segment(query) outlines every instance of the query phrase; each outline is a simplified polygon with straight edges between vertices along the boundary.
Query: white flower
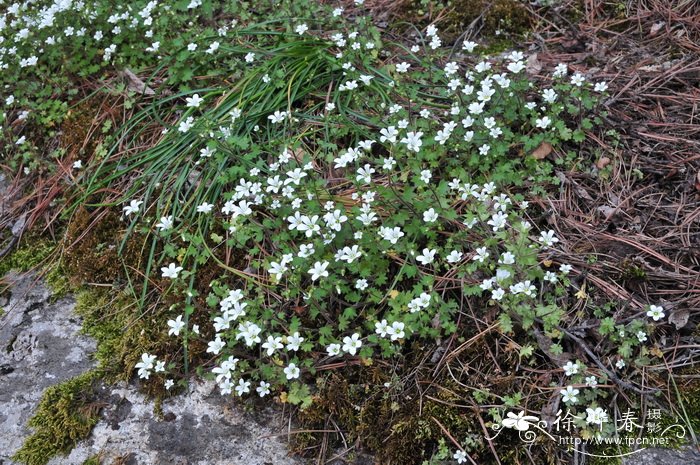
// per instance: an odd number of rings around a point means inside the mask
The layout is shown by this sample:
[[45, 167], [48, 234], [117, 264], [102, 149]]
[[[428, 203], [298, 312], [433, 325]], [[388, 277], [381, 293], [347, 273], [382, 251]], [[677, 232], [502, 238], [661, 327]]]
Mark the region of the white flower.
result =
[[579, 369], [579, 367], [578, 363], [574, 363], [570, 361], [568, 361], [564, 366], [563, 368], [566, 376], [572, 376], [578, 373]]
[[506, 226], [507, 218], [508, 218], [506, 214], [500, 211], [495, 213], [487, 223], [488, 225], [492, 226], [492, 231], [496, 232]]
[[462, 259], [463, 253], [459, 251], [455, 250], [454, 250], [450, 252], [450, 253], [446, 258], [447, 262], [450, 263], [456, 263], [460, 261]]
[[391, 335], [391, 341], [394, 341], [405, 338], [405, 330], [404, 332], [405, 324], [402, 322], [393, 322], [391, 326], [387, 330], [387, 334]]
[[171, 379], [166, 379], [164, 383], [164, 386], [166, 390], [170, 390], [173, 386], [174, 385], [174, 381]]
[[268, 119], [274, 124], [282, 122], [287, 116], [287, 112], [278, 110], [273, 113], [274, 114], [268, 115]]
[[423, 215], [423, 220], [428, 223], [432, 223], [438, 220], [438, 215], [434, 209], [430, 207], [430, 209], [424, 212]]
[[396, 71], [399, 73], [403, 73], [407, 72], [411, 65], [409, 63], [403, 62], [396, 65]]
[[185, 323], [182, 319], [182, 315], [180, 315], [174, 320], [168, 320], [167, 324], [170, 328], [168, 334], [169, 335], [173, 335], [178, 336], [183, 327], [184, 329]]
[[400, 238], [404, 236], [404, 234], [399, 227], [390, 228], [381, 226], [379, 230], [379, 234], [383, 239], [388, 241], [392, 244], [396, 244]]
[[255, 58], [255, 54], [251, 52], [245, 55], [245, 61], [249, 63], [251, 63], [253, 62]]
[[601, 93], [606, 91], [608, 87], [607, 83], [603, 81], [604, 82], [599, 82], [595, 84], [594, 89], [595, 92], [597, 92]]
[[371, 183], [371, 175], [377, 171], [373, 168], [372, 168], [370, 164], [365, 164], [364, 167], [359, 168], [357, 172], [356, 179], [357, 181], [361, 181], [367, 184]]
[[187, 97], [186, 100], [186, 106], [189, 107], [198, 108], [204, 99], [199, 96], [198, 94], [195, 94], [191, 97]]
[[295, 31], [297, 34], [302, 35], [309, 29], [307, 25], [305, 23], [297, 26], [296, 25]]
[[536, 119], [536, 127], [539, 128], [545, 129], [551, 124], [551, 120], [548, 116], [544, 116], [544, 117]]
[[524, 62], [522, 61], [518, 61], [516, 62], [508, 63], [507, 68], [511, 73], [516, 74], [523, 70], [526, 67]]
[[387, 141], [392, 143], [396, 143], [396, 136], [398, 135], [398, 131], [394, 126], [389, 126], [380, 130], [381, 137], [380, 135], [380, 142], [385, 142]]
[[287, 336], [287, 342], [286, 349], [289, 351], [298, 351], [301, 343], [306, 339], [301, 337], [299, 332], [294, 332], [291, 336]]
[[192, 116], [188, 116], [186, 120], [182, 121], [181, 120], [179, 126], [178, 124], [177, 130], [184, 133], [185, 132], [189, 131], [194, 125], [194, 119]]
[[420, 178], [425, 184], [429, 183], [431, 178], [432, 174], [430, 170], [422, 170], [420, 174]]
[[72, 167], [77, 170], [82, 168], [82, 160], [78, 160], [73, 163]]
[[422, 142], [421, 138], [424, 134], [421, 132], [408, 132], [405, 137], [400, 141], [407, 146], [407, 149], [415, 152], [419, 152], [421, 145], [422, 147]]
[[457, 462], [459, 464], [465, 463], [467, 460], [467, 455], [465, 451], [459, 450], [454, 453], [453, 457]]
[[558, 280], [557, 274], [550, 271], [547, 271], [544, 276], [544, 280], [552, 283], [556, 283]]
[[235, 388], [236, 392], [238, 396], [242, 396], [243, 394], [251, 392], [250, 391], [250, 387], [251, 383], [249, 381], [245, 381], [242, 377], [238, 384]]
[[267, 272], [274, 276], [275, 280], [278, 281], [282, 278], [283, 274], [289, 269], [285, 265], [279, 262], [271, 262], [270, 267]]
[[590, 376], [585, 378], [585, 382], [587, 386], [594, 388], [597, 386], [598, 382], [595, 376]]
[[126, 216], [128, 216], [139, 211], [141, 204], [143, 204], [143, 201], [137, 200], [132, 200], [128, 206], [123, 207], [123, 211]]
[[560, 271], [565, 275], [569, 273], [570, 273], [573, 268], [571, 265], [567, 264], [562, 264], [560, 267]]
[[270, 393], [270, 383], [268, 383], [264, 381], [260, 381], [260, 385], [256, 389], [257, 392], [260, 397], [264, 397]]
[[468, 53], [472, 53], [474, 49], [478, 44], [472, 41], [465, 41], [462, 45], [462, 49], [468, 52]]
[[283, 371], [286, 376], [287, 380], [290, 380], [299, 378], [300, 374], [300, 369], [297, 367], [295, 363], [290, 363]]
[[419, 262], [424, 265], [427, 265], [433, 262], [437, 251], [436, 249], [432, 249], [424, 248], [421, 255], [417, 256], [416, 259]]
[[268, 336], [267, 341], [262, 344], [262, 348], [267, 350], [267, 356], [272, 356], [277, 349], [283, 348], [283, 344], [281, 343], [282, 339], [281, 337]]
[[555, 102], [557, 98], [557, 94], [554, 90], [554, 89], [549, 88], [549, 89], [544, 90], [542, 94], [543, 98], [544, 101], [551, 104]]
[[636, 335], [640, 343], [647, 341], [647, 334], [643, 331], [638, 331]]
[[143, 353], [142, 356], [141, 361], [135, 365], [135, 368], [138, 369], [138, 374], [140, 378], [145, 379], [149, 379], [150, 374], [150, 370], [154, 368], [154, 364], [156, 361], [156, 355], [151, 355], [147, 353]]
[[171, 215], [169, 216], [164, 216], [160, 218], [160, 222], [155, 226], [161, 231], [170, 230], [173, 226], [173, 216]]
[[648, 310], [646, 314], [647, 316], [652, 318], [655, 321], [659, 321], [659, 320], [664, 318], [665, 316], [664, 310], [662, 306], [652, 305], [650, 305]]
[[327, 268], [330, 262], [326, 261], [322, 262], [316, 261], [308, 273], [311, 274], [312, 281], [316, 281], [318, 279], [322, 277], [328, 277], [329, 275]]
[[562, 397], [562, 401], [567, 404], [570, 403], [575, 404], [577, 401], [577, 396], [580, 391], [572, 386], [567, 386], [567, 388], [560, 391]]
[[553, 73], [553, 77], [562, 77], [567, 75], [568, 71], [567, 65], [563, 63], [559, 63], [556, 67]]
[[583, 82], [585, 81], [585, 77], [581, 74], [578, 72], [572, 76], [570, 81], [572, 85], [574, 85], [578, 87], [582, 86]]
[[624, 360], [621, 359], [616, 362], [616, 366], [618, 369], [622, 369], [626, 366], [626, 362], [625, 364]]
[[326, 350], [329, 356], [336, 356], [340, 354], [341, 350], [341, 348], [340, 344], [334, 343], [326, 347]]
[[555, 232], [552, 230], [550, 230], [546, 232], [542, 231], [539, 240], [545, 247], [549, 247], [558, 242], [559, 242], [559, 239], [555, 236]]
[[223, 348], [226, 344], [220, 337], [221, 336], [217, 335], [214, 341], [212, 341], [208, 342], [208, 349], [205, 351], [208, 353], [212, 353], [215, 355], [219, 354], [219, 353]]
[[361, 291], [367, 288], [368, 287], [368, 283], [366, 279], [359, 279], [356, 281], [355, 288]]
[[507, 251], [502, 254], [501, 257], [498, 262], [499, 264], [503, 264], [507, 265], [516, 263], [515, 262], [515, 258], [513, 254], [511, 252]]
[[347, 353], [351, 355], [355, 355], [357, 351], [362, 345], [361, 336], [357, 333], [355, 333], [350, 337], [347, 336], [343, 338], [343, 343], [342, 350]]
[[210, 213], [215, 205], [205, 202], [198, 206], [197, 205], [196, 211], [199, 213]]
[[183, 267], [179, 266], [178, 267], [175, 263], [171, 263], [166, 267], [162, 267], [161, 269], [162, 273], [162, 277], [166, 278], [175, 279], [177, 278], [179, 274], [183, 269]]
[[384, 319], [383, 320], [376, 322], [375, 323], [375, 333], [379, 335], [381, 337], [385, 337], [387, 334], [389, 326], [387, 321], [388, 320]]
[[501, 288], [499, 288], [492, 291], [492, 296], [491, 296], [493, 300], [499, 301], [503, 298], [505, 294], [505, 290]]
[[471, 260], [478, 261], [481, 263], [485, 262], [483, 261], [491, 254], [487, 251], [486, 247], [481, 247], [476, 249], [476, 255]]

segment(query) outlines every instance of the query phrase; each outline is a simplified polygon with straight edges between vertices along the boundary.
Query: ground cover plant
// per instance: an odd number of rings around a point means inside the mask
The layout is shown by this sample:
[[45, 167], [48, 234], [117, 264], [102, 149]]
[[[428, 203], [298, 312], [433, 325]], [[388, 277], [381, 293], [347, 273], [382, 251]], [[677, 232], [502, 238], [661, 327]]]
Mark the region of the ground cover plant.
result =
[[[583, 149], [587, 138], [598, 138], [609, 113], [602, 100], [609, 98], [607, 81], [572, 68], [565, 60], [545, 66], [525, 50], [496, 51], [474, 37], [459, 37], [444, 44], [440, 27], [432, 22], [410, 26], [401, 40], [376, 27], [362, 4], [319, 6], [313, 19], [299, 2], [254, 8], [195, 1], [166, 6], [144, 1], [114, 13], [100, 3], [65, 2], [11, 5], [2, 22], [3, 42], [19, 44], [2, 49], [7, 112], [3, 121], [8, 167], [26, 173], [55, 170], [73, 184], [64, 214], [71, 219], [63, 266], [79, 268], [75, 252], [88, 229], [108, 217], [112, 236], [94, 243], [124, 260], [124, 272], [105, 276], [105, 280], [121, 280], [134, 298], [137, 317], [149, 316], [152, 345], [140, 338], [126, 369], [150, 392], [162, 397], [185, 391], [193, 375], [214, 380], [222, 394], [254, 405], [271, 401], [294, 405], [295, 419], [313, 431], [335, 429], [334, 441], [368, 448], [386, 463], [469, 463], [567, 460], [571, 452], [544, 437], [525, 436], [538, 450], [504, 448], [541, 419], [551, 427], [564, 411], [571, 416], [578, 438], [616, 438], [623, 412], [649, 405], [665, 412], [668, 427], [678, 415], [690, 435], [695, 419], [686, 396], [662, 396], [663, 372], [650, 369], [667, 361], [661, 348], [674, 330], [667, 322], [674, 306], [660, 299], [589, 297], [584, 262], [572, 258], [543, 204], [556, 185], [571, 183], [562, 173], [596, 156]], [[74, 74], [86, 79], [112, 67], [138, 69], [143, 80], [131, 72], [121, 129], [104, 119], [101, 142], [90, 153], [54, 151], [47, 159], [62, 159], [58, 169], [41, 156], [40, 143], [23, 135], [36, 123], [50, 136], [53, 118], [62, 119], [66, 108], [44, 110], [52, 99], [39, 89], [41, 79], [54, 73], [58, 62], [66, 62], [56, 85], [70, 87]], [[307, 453], [326, 454], [329, 434], [296, 433], [294, 447]], [[75, 35], [86, 54], [56, 45]], [[95, 30], [79, 29], [79, 18], [91, 18]], [[600, 444], [593, 452], [621, 456], [626, 449], [609, 452]], [[35, 55], [39, 43], [52, 52]]]

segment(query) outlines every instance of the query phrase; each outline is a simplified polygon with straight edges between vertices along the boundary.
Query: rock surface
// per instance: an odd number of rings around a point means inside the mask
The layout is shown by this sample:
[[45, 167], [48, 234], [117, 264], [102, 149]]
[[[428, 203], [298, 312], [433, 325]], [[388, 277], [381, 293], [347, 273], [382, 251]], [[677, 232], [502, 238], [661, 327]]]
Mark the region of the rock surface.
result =
[[[154, 404], [131, 385], [103, 386], [101, 395], [104, 405], [100, 420], [89, 438], [79, 443], [67, 457], [55, 457], [49, 465], [78, 465], [92, 455], [101, 454], [104, 463], [109, 464], [120, 456], [125, 464], [229, 465], [234, 464], [261, 465], [296, 464], [302, 462], [289, 457], [284, 443], [276, 435], [285, 430], [272, 411], [265, 412], [254, 419], [214, 391], [214, 383], [194, 383], [190, 393], [165, 400], [162, 405], [163, 415], [159, 420], [154, 414]], [[0, 465], [12, 465], [10, 457], [21, 447], [25, 438], [32, 433], [26, 425], [46, 388], [90, 370], [94, 365], [91, 355], [95, 349], [95, 342], [80, 333], [80, 320], [73, 312], [75, 302], [70, 297], [51, 302], [51, 291], [32, 275], [20, 276], [12, 274], [5, 278], [12, 283], [9, 298], [0, 296], [0, 307], [4, 310], [0, 319]]]
[[45, 388], [76, 376], [94, 367], [90, 355], [95, 349], [95, 342], [80, 334], [80, 320], [72, 312], [74, 301], [70, 298], [59, 299], [55, 302], [50, 301], [51, 291], [32, 275], [21, 276], [10, 274], [4, 279], [12, 283], [10, 298], [0, 296], [0, 307], [4, 310], [0, 320], [0, 463], [8, 463], [9, 457], [21, 447], [24, 438], [30, 434], [26, 424], [39, 401]]

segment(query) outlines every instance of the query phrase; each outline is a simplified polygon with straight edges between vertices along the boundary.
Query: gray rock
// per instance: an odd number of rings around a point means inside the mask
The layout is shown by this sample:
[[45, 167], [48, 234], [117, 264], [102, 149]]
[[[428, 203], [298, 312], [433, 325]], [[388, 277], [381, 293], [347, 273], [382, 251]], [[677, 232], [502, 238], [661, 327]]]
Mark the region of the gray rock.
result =
[[[221, 397], [213, 382], [194, 382], [189, 393], [168, 398], [162, 404], [163, 416], [156, 419], [153, 401], [142, 395], [134, 385], [101, 386], [99, 395], [103, 405], [101, 418], [89, 438], [79, 443], [67, 457], [54, 457], [49, 465], [75, 465], [100, 452], [106, 464], [121, 456], [124, 463], [148, 465], [171, 464], [194, 465], [242, 464], [251, 465], [267, 465], [300, 464], [304, 462], [289, 457], [285, 444], [278, 438], [278, 434], [285, 431], [278, 412], [268, 410], [254, 417], [243, 412], [230, 396]], [[50, 290], [32, 275], [20, 276], [10, 274], [11, 293], [0, 318], [0, 464], [12, 465], [10, 458], [22, 445], [31, 432], [26, 425], [46, 388], [76, 376], [94, 367], [95, 342], [80, 333], [80, 320], [73, 312], [75, 301], [70, 297], [50, 303]]]
[[700, 465], [700, 451], [696, 448], [688, 447], [680, 450], [676, 450], [656, 448], [649, 448], [627, 457], [622, 461], [623, 465]]
[[76, 376], [92, 368], [94, 364], [89, 355], [95, 351], [95, 342], [80, 334], [80, 320], [72, 312], [75, 304], [72, 298], [66, 298], [50, 303], [49, 298], [51, 294], [48, 288], [33, 275], [20, 276], [11, 274], [6, 277], [12, 284], [9, 300], [3, 306], [4, 313], [0, 318], [0, 463], [9, 461], [9, 457], [21, 447], [24, 439], [30, 432], [25, 426], [46, 388]]

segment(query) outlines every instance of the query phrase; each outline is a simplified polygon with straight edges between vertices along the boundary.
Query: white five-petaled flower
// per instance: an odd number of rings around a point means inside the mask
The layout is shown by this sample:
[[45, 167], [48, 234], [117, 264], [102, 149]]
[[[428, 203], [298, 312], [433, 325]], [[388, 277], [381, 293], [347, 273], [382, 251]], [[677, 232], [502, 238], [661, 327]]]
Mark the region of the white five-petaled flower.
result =
[[214, 341], [212, 341], [208, 342], [208, 349], [205, 351], [208, 353], [212, 353], [216, 355], [221, 351], [226, 344], [221, 338], [218, 334], [216, 337]]
[[167, 324], [170, 328], [168, 334], [168, 335], [172, 335], [179, 336], [180, 331], [184, 328], [185, 322], [181, 320], [183, 316], [179, 315], [175, 320], [168, 320]]
[[296, 365], [295, 363], [290, 363], [283, 371], [286, 376], [287, 380], [290, 380], [299, 378], [300, 374], [300, 370]]
[[317, 261], [309, 271], [312, 281], [316, 281], [318, 279], [322, 277], [328, 277], [329, 275], [327, 268], [330, 262], [326, 261], [321, 262]]
[[297, 34], [302, 35], [309, 29], [307, 25], [306, 23], [296, 26], [295, 31]]
[[424, 248], [421, 255], [417, 256], [416, 259], [418, 261], [423, 265], [427, 265], [433, 262], [437, 251], [436, 249], [432, 249]]
[[407, 72], [411, 65], [409, 63], [403, 62], [396, 65], [396, 69], [397, 73], [403, 73]]
[[134, 213], [138, 213], [138, 212], [143, 201], [139, 200], [131, 200], [129, 205], [123, 207], [123, 211], [126, 216], [128, 216]]
[[459, 450], [454, 453], [453, 457], [457, 462], [459, 464], [465, 463], [467, 460], [467, 456], [466, 452], [462, 450]]
[[187, 97], [186, 100], [186, 105], [187, 107], [198, 108], [204, 99], [197, 94], [195, 94], [191, 97]]
[[268, 383], [264, 381], [260, 381], [259, 387], [255, 388], [257, 392], [260, 397], [264, 397], [270, 393], [270, 383]]
[[554, 244], [560, 241], [559, 240], [555, 235], [555, 232], [552, 230], [550, 230], [546, 232], [542, 231], [539, 240], [545, 247], [550, 247]]
[[161, 231], [165, 231], [173, 228], [173, 217], [174, 216], [170, 215], [168, 216], [164, 216], [160, 218], [160, 222], [155, 226]]
[[421, 138], [423, 135], [423, 133], [419, 131], [417, 132], [408, 132], [405, 137], [400, 141], [407, 146], [407, 149], [415, 152], [419, 152], [421, 145], [422, 147], [422, 142]]
[[430, 209], [424, 212], [423, 215], [423, 220], [428, 223], [432, 223], [438, 220], [438, 215], [434, 208], [430, 208]]
[[579, 367], [578, 363], [573, 363], [575, 362], [568, 361], [564, 366], [563, 368], [566, 376], [572, 376], [578, 373], [579, 369]]
[[183, 269], [183, 267], [179, 266], [178, 267], [175, 263], [171, 263], [166, 267], [162, 267], [161, 269], [162, 273], [162, 277], [166, 278], [175, 279], [177, 278], [179, 274]]
[[447, 262], [450, 263], [456, 263], [460, 261], [461, 261], [463, 254], [462, 252], [455, 250], [454, 250], [450, 252], [450, 253], [446, 258]]
[[291, 336], [287, 336], [287, 342], [286, 349], [289, 351], [298, 351], [302, 342], [306, 339], [301, 337], [299, 332], [294, 332]]
[[577, 402], [577, 397], [580, 391], [574, 388], [570, 385], [565, 389], [561, 390], [560, 392], [562, 396], [562, 401], [565, 403], [571, 403], [573, 404]]
[[333, 343], [326, 347], [326, 350], [329, 356], [336, 356], [340, 354], [341, 352], [341, 345], [336, 343]]
[[268, 119], [274, 124], [282, 122], [287, 116], [287, 112], [285, 111], [279, 111], [279, 110], [272, 113], [274, 114], [268, 115]]
[[138, 369], [138, 374], [140, 378], [145, 379], [149, 379], [150, 374], [150, 370], [152, 370], [156, 361], [156, 356], [146, 353], [142, 354], [141, 362], [137, 363], [134, 367]]
[[347, 336], [343, 338], [343, 343], [342, 350], [347, 353], [351, 355], [356, 355], [357, 350], [362, 346], [361, 336], [357, 333], [355, 333], [351, 336]]
[[665, 316], [664, 310], [662, 306], [652, 305], [650, 305], [648, 310], [646, 314], [647, 316], [652, 318], [655, 321], [659, 321], [659, 320], [664, 318]]
[[277, 337], [269, 335], [266, 342], [262, 344], [262, 348], [266, 350], [267, 356], [272, 356], [276, 350], [283, 348], [283, 344], [281, 342], [283, 337]]

